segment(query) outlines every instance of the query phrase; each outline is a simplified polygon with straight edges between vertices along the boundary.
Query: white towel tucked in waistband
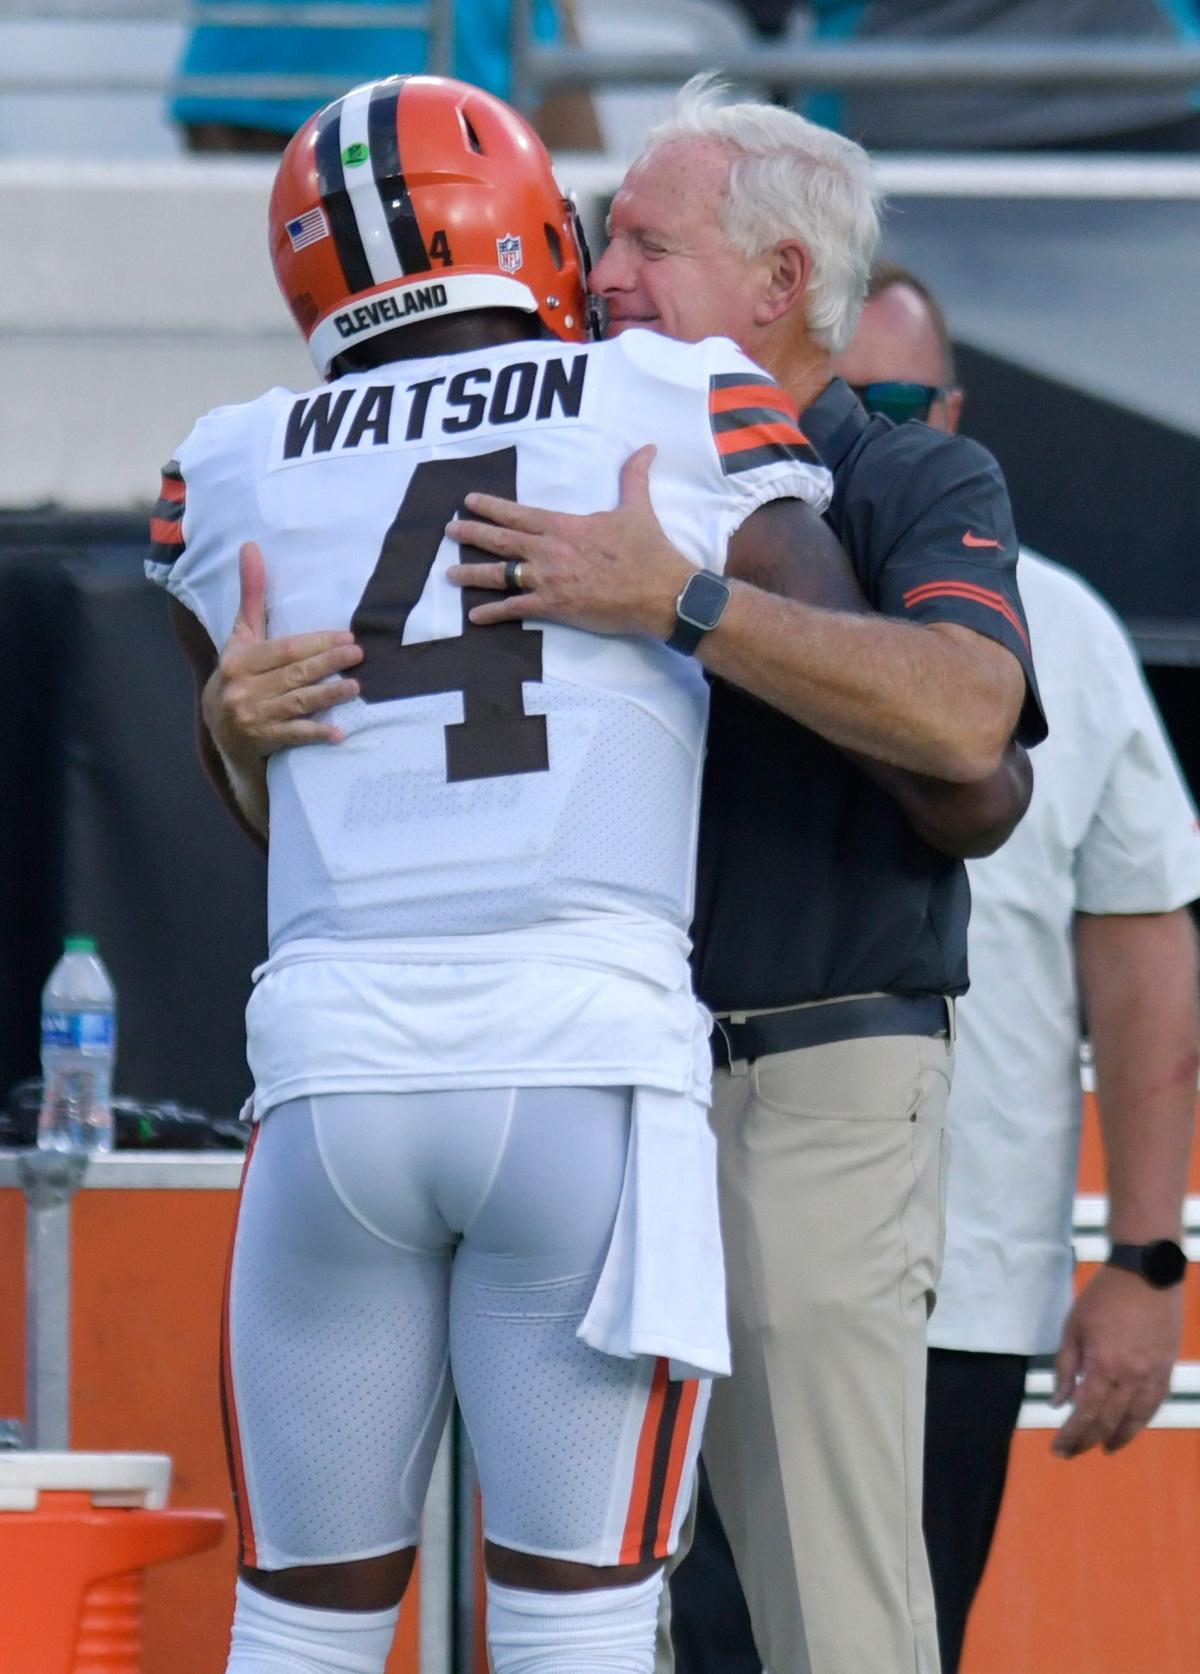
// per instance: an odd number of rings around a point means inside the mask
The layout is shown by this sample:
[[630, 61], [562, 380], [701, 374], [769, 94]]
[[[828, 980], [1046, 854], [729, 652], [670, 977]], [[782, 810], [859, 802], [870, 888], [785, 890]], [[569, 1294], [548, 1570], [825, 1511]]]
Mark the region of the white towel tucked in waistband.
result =
[[577, 1334], [589, 1347], [624, 1358], [645, 1354], [670, 1358], [672, 1379], [729, 1374], [731, 1365], [726, 1313], [725, 1280], [718, 1210], [716, 1148], [704, 1105], [688, 1095], [636, 1087], [625, 1178], [609, 1250], [590, 1305]]

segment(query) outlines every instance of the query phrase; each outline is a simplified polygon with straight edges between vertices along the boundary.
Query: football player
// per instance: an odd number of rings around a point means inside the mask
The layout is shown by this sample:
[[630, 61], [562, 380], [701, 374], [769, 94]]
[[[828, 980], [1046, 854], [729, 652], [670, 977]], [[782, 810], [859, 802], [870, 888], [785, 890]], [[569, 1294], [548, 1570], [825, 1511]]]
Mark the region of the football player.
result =
[[[324, 382], [306, 394], [277, 390], [202, 418], [165, 471], [147, 573], [163, 585], [202, 690], [257, 576], [282, 661], [331, 622], [362, 649], [354, 679], [330, 675], [331, 726], [343, 740], [247, 764], [223, 753], [202, 728], [202, 750], [223, 796], [269, 840], [269, 951], [247, 1011], [256, 1116], [227, 1283], [222, 1391], [242, 1550], [229, 1673], [382, 1671], [416, 1550], [422, 1502], [454, 1385], [475, 1449], [482, 1488], [491, 1654], [497, 1671], [650, 1671], [661, 1570], [687, 1505], [710, 1376], [729, 1370], [712, 1139], [705, 1120], [710, 1054], [686, 964], [707, 688], [692, 652], [741, 576], [815, 602], [854, 608], [857, 586], [819, 515], [830, 489], [785, 393], [725, 339], [685, 345], [645, 331], [589, 342], [585, 248], [536, 135], [507, 105], [463, 83], [416, 75], [355, 88], [304, 125], [283, 155], [270, 205], [271, 252], [281, 289]], [[559, 625], [476, 626], [469, 613], [488, 596], [447, 579], [461, 553], [444, 532], [472, 488], [583, 513], [616, 506], [623, 481], [641, 482], [682, 562], [678, 602], [654, 637], [618, 638]]]

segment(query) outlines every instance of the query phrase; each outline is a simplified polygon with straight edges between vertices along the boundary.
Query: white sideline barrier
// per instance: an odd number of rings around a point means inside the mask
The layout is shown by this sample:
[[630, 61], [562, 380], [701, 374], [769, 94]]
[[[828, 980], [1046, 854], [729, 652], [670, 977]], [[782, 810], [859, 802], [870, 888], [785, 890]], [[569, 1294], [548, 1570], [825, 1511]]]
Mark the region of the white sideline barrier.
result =
[[[276, 291], [266, 248], [266, 212], [274, 166], [271, 160], [186, 158], [104, 163], [0, 158], [0, 348], [6, 365], [8, 398], [0, 407], [0, 509], [52, 504], [96, 511], [146, 506], [156, 495], [159, 468], [201, 413], [216, 405], [248, 399], [273, 384], [309, 388], [316, 375]], [[1010, 158], [880, 159], [880, 183], [891, 198], [940, 196], [1200, 200], [1200, 162]], [[564, 155], [558, 169], [594, 213], [623, 173], [612, 159]]]
[[308, 386], [316, 375], [276, 291], [266, 247], [266, 210], [274, 167], [268, 162], [186, 162], [147, 165], [0, 163], [0, 333], [10, 394], [0, 410], [0, 507], [28, 507], [46, 503], [97, 510], [127, 508], [154, 500], [160, 466], [207, 408], [252, 397], [274, 383]]
[[[1179, 1362], [1172, 1372], [1169, 1395], [1149, 1422], [1147, 1428], [1162, 1430], [1200, 1430], [1200, 1362]], [[1021, 1429], [1051, 1430], [1059, 1428], [1071, 1414], [1071, 1406], [1051, 1407], [1049, 1402], [1054, 1386], [1054, 1373], [1047, 1368], [1028, 1372], [1024, 1400], [1020, 1410], [1018, 1424]]]
[[[1200, 1362], [1179, 1362], [1173, 1370], [1168, 1397], [1150, 1422], [1150, 1429], [1200, 1429]], [[1104, 1262], [1109, 1248], [1105, 1230], [1108, 1214], [1108, 1197], [1097, 1193], [1077, 1193], [1073, 1208], [1073, 1241], [1075, 1260], [1085, 1263]], [[1031, 1370], [1027, 1376], [1025, 1398], [1019, 1414], [1019, 1426], [1024, 1429], [1056, 1429], [1069, 1417], [1070, 1407], [1052, 1408], [1048, 1403], [1054, 1387], [1054, 1372], [1041, 1366]], [[1200, 1262], [1200, 1195], [1190, 1194], [1185, 1198], [1183, 1218], [1185, 1251], [1191, 1262]], [[1085, 1085], [1091, 1085], [1090, 1063], [1085, 1063], [1083, 1078]]]

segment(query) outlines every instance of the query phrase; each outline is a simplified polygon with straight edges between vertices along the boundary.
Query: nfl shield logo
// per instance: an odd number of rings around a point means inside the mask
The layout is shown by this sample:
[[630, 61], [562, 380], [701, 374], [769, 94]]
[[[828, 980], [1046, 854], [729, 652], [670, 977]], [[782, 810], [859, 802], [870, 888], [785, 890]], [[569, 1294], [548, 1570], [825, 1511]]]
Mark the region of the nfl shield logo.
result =
[[503, 272], [516, 273], [523, 265], [523, 256], [521, 238], [515, 235], [508, 235], [497, 239], [498, 263]]

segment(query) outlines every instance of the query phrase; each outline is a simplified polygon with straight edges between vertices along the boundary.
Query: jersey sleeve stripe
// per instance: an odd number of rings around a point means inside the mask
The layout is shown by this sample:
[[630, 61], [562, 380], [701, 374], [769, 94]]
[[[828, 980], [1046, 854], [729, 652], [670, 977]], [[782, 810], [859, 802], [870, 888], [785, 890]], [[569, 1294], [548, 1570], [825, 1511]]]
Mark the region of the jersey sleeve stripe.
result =
[[751, 425], [788, 425], [795, 434], [806, 441], [795, 422], [794, 414], [789, 413], [783, 416], [777, 408], [748, 405], [744, 405], [737, 408], [711, 414], [711, 426], [714, 434], [720, 436]]
[[799, 416], [796, 405], [787, 392], [772, 383], [756, 384], [744, 382], [710, 391], [709, 410], [714, 416], [744, 407], [755, 408], [770, 407], [786, 414], [794, 420]]
[[758, 447], [771, 443], [777, 443], [808, 448], [807, 438], [794, 424], [784, 420], [773, 420], [746, 424], [718, 435], [717, 444], [718, 452], [723, 456], [736, 453], [746, 448]]
[[[181, 520], [169, 521], [155, 514], [150, 521], [150, 533], [152, 545], [156, 547], [177, 547], [181, 553], [184, 545]], [[163, 562], [159, 557], [156, 561]]]
[[186, 486], [178, 461], [172, 460], [162, 468], [160, 495], [151, 515], [149, 532], [151, 544], [148, 562], [161, 568], [168, 568], [178, 560], [185, 547], [182, 522], [186, 506]]
[[709, 375], [709, 421], [724, 476], [773, 464], [803, 463], [810, 466], [822, 463], [798, 425], [796, 404], [774, 380], [765, 374], [731, 373]]
[[779, 388], [776, 380], [766, 373], [738, 373], [711, 374], [709, 382], [711, 391], [747, 386], [754, 386], [757, 391], [760, 387]]
[[937, 597], [956, 597], [996, 611], [1011, 625], [1028, 652], [1031, 648], [1027, 630], [1011, 604], [999, 593], [964, 582], [947, 581], [927, 583], [904, 594], [903, 598], [906, 608], [913, 609], [917, 605]]
[[763, 445], [746, 447], [741, 451], [725, 455], [720, 459], [723, 475], [730, 475], [774, 464], [801, 464], [812, 467], [821, 467], [821, 460], [807, 443], [801, 446], [788, 443], [768, 443]]
[[959, 577], [948, 577], [923, 583], [907, 591], [903, 596], [905, 604], [916, 601], [933, 590], [949, 584], [965, 588], [994, 604], [1007, 603], [1004, 595], [999, 590], [987, 588]]

